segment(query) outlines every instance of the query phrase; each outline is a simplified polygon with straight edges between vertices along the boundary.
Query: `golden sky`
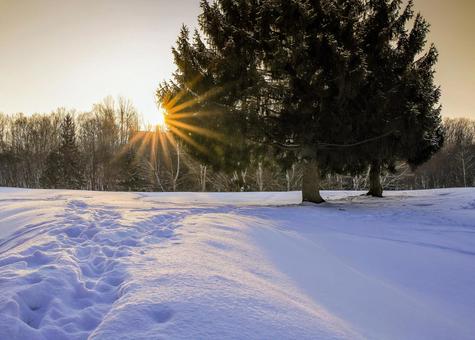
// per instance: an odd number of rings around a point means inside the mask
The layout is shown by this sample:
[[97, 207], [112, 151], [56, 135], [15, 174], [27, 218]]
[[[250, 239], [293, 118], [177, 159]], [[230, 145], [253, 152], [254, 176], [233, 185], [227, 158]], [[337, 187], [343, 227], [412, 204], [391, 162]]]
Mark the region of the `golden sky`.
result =
[[453, 117], [469, 117], [475, 120], [475, 0], [415, 0], [416, 9], [431, 23], [431, 32], [428, 40], [435, 43], [439, 51], [439, 60], [436, 77], [437, 83], [441, 85], [442, 93], [443, 115]]
[[[168, 78], [174, 69], [171, 51], [182, 23], [195, 25], [199, 9], [199, 0], [0, 0], [0, 112], [10, 113], [19, 112], [30, 114], [36, 112], [48, 112], [60, 106], [82, 110], [89, 110], [93, 104], [108, 95], [123, 95], [131, 99], [146, 118], [155, 115], [157, 111], [154, 100], [154, 93], [160, 81]], [[444, 116], [463, 116], [475, 118], [475, 41], [475, 0], [415, 0], [416, 6], [432, 25], [430, 40], [436, 43], [440, 53], [437, 78], [443, 89], [442, 103]]]

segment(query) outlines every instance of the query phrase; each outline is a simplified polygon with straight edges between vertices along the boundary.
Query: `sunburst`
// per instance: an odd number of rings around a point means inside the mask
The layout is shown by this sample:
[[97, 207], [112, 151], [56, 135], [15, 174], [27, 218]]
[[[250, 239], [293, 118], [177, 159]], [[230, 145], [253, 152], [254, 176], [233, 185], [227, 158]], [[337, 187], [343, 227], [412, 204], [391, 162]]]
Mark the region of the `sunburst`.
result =
[[155, 115], [151, 116], [148, 120], [147, 124], [146, 125], [146, 130], [152, 131], [159, 130], [163, 132], [167, 131], [168, 129], [166, 121], [167, 112], [161, 103], [158, 104], [158, 109]]
[[[210, 130], [192, 123], [193, 119], [219, 114], [219, 111], [195, 111], [190, 109], [206, 100], [210, 100], [222, 91], [222, 88], [216, 88], [209, 90], [203, 94], [198, 95], [191, 88], [198, 83], [200, 79], [198, 78], [191, 82], [180, 91], [173, 96], [165, 96], [161, 104], [166, 113], [164, 114], [167, 131], [171, 132], [176, 137], [195, 149], [202, 153], [210, 153], [207, 149], [196, 141], [192, 136], [201, 136], [212, 139], [218, 140], [223, 143], [227, 142], [225, 136], [215, 131]], [[183, 100], [184, 96], [191, 94], [191, 98], [187, 100]]]
[[217, 140], [221, 143], [226, 143], [225, 137], [221, 134], [193, 124], [194, 118], [201, 118], [219, 113], [220, 112], [214, 112], [194, 111], [190, 109], [202, 101], [210, 98], [220, 91], [216, 89], [207, 92], [201, 96], [194, 95], [192, 99], [185, 101], [183, 99], [188, 92], [184, 89], [173, 96], [167, 97], [157, 104], [158, 111], [148, 122], [145, 131], [137, 131], [130, 139], [128, 144], [124, 147], [123, 152], [132, 148], [136, 150], [138, 156], [145, 157], [149, 164], [158, 168], [160, 161], [164, 159], [164, 163], [169, 169], [173, 168], [171, 153], [176, 152], [178, 155], [179, 141], [180, 141], [201, 153], [206, 154], [210, 152], [205, 146], [197, 142], [194, 137], [200, 136]]

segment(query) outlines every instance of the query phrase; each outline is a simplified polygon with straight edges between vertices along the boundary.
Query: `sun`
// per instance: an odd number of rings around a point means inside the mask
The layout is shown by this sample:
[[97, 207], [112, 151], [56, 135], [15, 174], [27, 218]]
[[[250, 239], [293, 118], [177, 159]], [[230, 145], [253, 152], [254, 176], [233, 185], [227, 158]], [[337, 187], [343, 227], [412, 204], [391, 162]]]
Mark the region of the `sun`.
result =
[[158, 107], [158, 112], [148, 119], [148, 123], [151, 129], [158, 129], [162, 131], [166, 131], [168, 130], [167, 121], [166, 119], [167, 113], [165, 109], [162, 105], [163, 104], [159, 104]]

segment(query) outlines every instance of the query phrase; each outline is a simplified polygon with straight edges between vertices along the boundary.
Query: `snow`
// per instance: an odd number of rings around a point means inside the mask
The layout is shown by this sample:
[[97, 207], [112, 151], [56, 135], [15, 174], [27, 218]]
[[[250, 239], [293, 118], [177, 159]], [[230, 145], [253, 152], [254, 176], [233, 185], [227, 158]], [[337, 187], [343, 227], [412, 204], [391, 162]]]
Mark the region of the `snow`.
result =
[[300, 204], [300, 193], [114, 193], [56, 190], [33, 190], [0, 188], [0, 339], [208, 339], [212, 338], [291, 339], [474, 339], [475, 333], [475, 189], [452, 189], [421, 191], [389, 192], [384, 199], [366, 198], [355, 192], [322, 192], [329, 202], [319, 206]]

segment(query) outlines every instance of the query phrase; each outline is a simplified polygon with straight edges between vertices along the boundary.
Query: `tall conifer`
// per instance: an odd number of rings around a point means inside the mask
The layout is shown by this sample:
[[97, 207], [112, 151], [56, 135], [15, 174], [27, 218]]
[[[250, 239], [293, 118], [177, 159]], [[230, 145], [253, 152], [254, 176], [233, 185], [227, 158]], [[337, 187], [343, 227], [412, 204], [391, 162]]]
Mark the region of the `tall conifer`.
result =
[[[158, 92], [159, 99], [164, 101], [169, 113], [169, 123], [178, 136], [195, 146], [197, 157], [208, 163], [232, 170], [245, 165], [252, 154], [257, 155], [271, 147], [283, 165], [304, 162], [303, 199], [314, 202], [323, 201], [319, 193], [319, 178], [325, 172], [355, 170], [360, 164], [347, 160], [352, 154], [343, 149], [335, 153], [334, 146], [356, 142], [359, 121], [354, 116], [357, 112], [354, 103], [365, 74], [365, 65], [358, 39], [358, 25], [364, 12], [360, 1], [295, 1], [253, 0], [231, 1], [221, 0], [209, 4], [206, 0], [201, 3], [200, 27], [206, 42], [196, 32], [192, 43], [187, 29], [183, 28], [173, 51], [177, 68], [173, 81], [163, 84]], [[186, 126], [174, 120], [184, 111], [196, 112], [186, 118]]]
[[[434, 68], [437, 61], [437, 49], [432, 45], [426, 50], [426, 36], [429, 30], [429, 25], [419, 13], [414, 17], [412, 0], [402, 9], [402, 0], [370, 0], [367, 4], [363, 33], [363, 48], [366, 56], [368, 73], [365, 89], [360, 94], [360, 101], [364, 113], [362, 117], [366, 121], [365, 135], [383, 134], [387, 135], [373, 142], [364, 144], [358, 152], [370, 165], [370, 186], [369, 195], [382, 196], [382, 187], [380, 179], [381, 169], [393, 169], [397, 160], [406, 161], [414, 167], [426, 161], [442, 146], [443, 138], [439, 104], [440, 90], [434, 83]], [[408, 29], [409, 23], [414, 19], [412, 29]]]
[[47, 158], [47, 162], [45, 170], [42, 177], [42, 182], [49, 187], [57, 188], [76, 189], [80, 189], [84, 183], [82, 163], [82, 158], [76, 143], [76, 134], [74, 120], [71, 114], [67, 114], [63, 119], [61, 126], [60, 144], [59, 149], [51, 152]]

